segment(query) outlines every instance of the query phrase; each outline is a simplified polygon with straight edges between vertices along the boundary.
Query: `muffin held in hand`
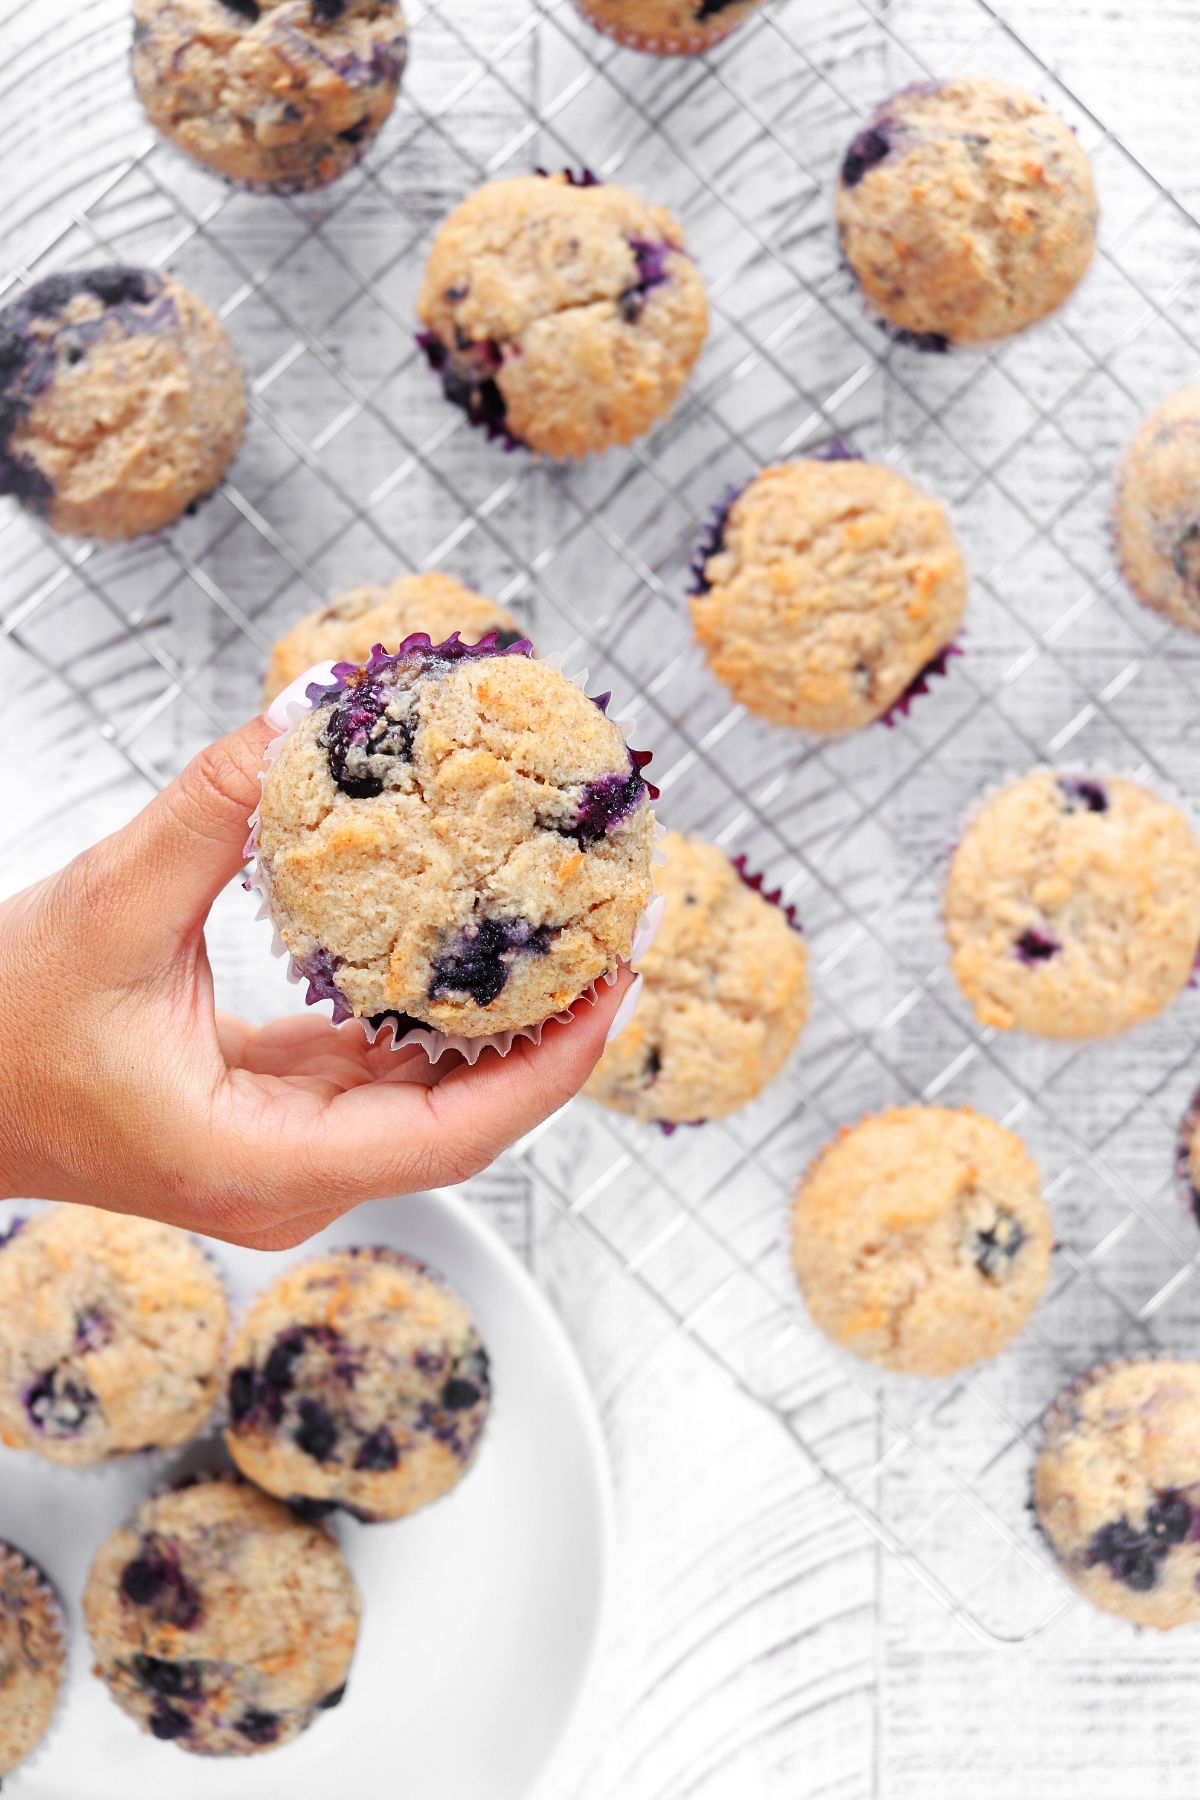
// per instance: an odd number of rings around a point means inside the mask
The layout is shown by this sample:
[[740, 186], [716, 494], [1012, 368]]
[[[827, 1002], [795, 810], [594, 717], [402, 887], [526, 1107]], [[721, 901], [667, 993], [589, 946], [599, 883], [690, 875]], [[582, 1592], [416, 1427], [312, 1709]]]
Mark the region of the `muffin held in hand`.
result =
[[1084, 1039], [1114, 1036], [1160, 1014], [1189, 983], [1200, 944], [1200, 844], [1179, 809], [1129, 780], [1108, 776], [1084, 777], [1039, 771], [1002, 789], [986, 801], [967, 827], [953, 859], [943, 902], [953, 973], [981, 1023], [1001, 1030], [1014, 1028], [1047, 1038]]
[[299, 1736], [321, 1713], [342, 1701], [358, 1634], [361, 1602], [351, 1574], [335, 1542], [321, 1525], [303, 1521], [274, 1500], [234, 1480], [208, 1480], [152, 1498], [101, 1544], [82, 1601], [97, 1673], [119, 1705], [145, 1730], [196, 1755], [248, 1755], [277, 1747]]
[[492, 435], [557, 458], [580, 457], [634, 440], [670, 411], [700, 353], [709, 325], [704, 285], [684, 245], [683, 232], [671, 213], [618, 186], [562, 175], [531, 175], [495, 182], [475, 192], [448, 217], [432, 245], [418, 302], [426, 356], [441, 374], [445, 395]]
[[178, 283], [154, 271], [113, 266], [45, 277], [0, 312], [0, 494], [10, 494], [61, 532], [109, 540], [132, 538], [167, 526], [219, 484], [240, 444], [246, 413], [242, 370], [228, 334], [208, 308]]
[[581, 15], [597, 30], [628, 47], [659, 56], [691, 55], [711, 49], [728, 37], [758, 9], [763, 0], [575, 0]]
[[7, 1777], [31, 1754], [51, 1726], [67, 1671], [67, 1638], [64, 1618], [55, 1590], [37, 1564], [15, 1547], [0, 1539], [0, 1777]]
[[0, 1435], [5, 1443], [64, 1465], [90, 1465], [121, 1453], [183, 1445], [201, 1429], [217, 1398], [228, 1308], [220, 1280], [194, 1239], [174, 1227], [74, 1204], [54, 1206], [18, 1224], [0, 1246]]
[[1034, 1475], [1034, 1505], [1037, 1522], [1068, 1579], [1093, 1605], [1138, 1625], [1165, 1630], [1200, 1620], [1200, 1364], [1164, 1359], [1115, 1364], [1094, 1370], [1066, 1388], [1048, 1412]]
[[369, 1522], [399, 1518], [446, 1495], [461, 1479], [474, 1461], [487, 1417], [491, 1391], [487, 1354], [463, 1304], [435, 1273], [414, 1259], [379, 1246], [342, 1249], [286, 1272], [258, 1296], [237, 1336], [230, 1359], [228, 1448], [243, 1473], [261, 1487], [314, 1516], [338, 1506]]
[[1069, 125], [1040, 102], [1018, 89], [982, 78], [917, 83], [884, 102], [845, 152], [835, 210], [846, 260], [870, 304], [900, 339], [925, 349], [984, 344], [1012, 336], [1056, 311], [1080, 282], [1094, 255], [1098, 208], [1090, 164]]
[[793, 1265], [812, 1320], [838, 1345], [875, 1364], [906, 1374], [941, 1377], [998, 1354], [1024, 1327], [1041, 1297], [1048, 1275], [1053, 1236], [1036, 1166], [1020, 1138], [986, 1117], [963, 1110], [916, 1106], [890, 1110], [843, 1131], [817, 1158], [799, 1187], [793, 1210]]
[[935, 673], [943, 671], [964, 610], [968, 582], [960, 550], [942, 507], [897, 472], [853, 458], [803, 460], [766, 469], [720, 515], [699, 571], [699, 589], [691, 603], [694, 631], [710, 667], [739, 703], [773, 722], [827, 736], [865, 727], [903, 705]]
[[1175, 393], [1147, 417], [1132, 443], [1122, 464], [1115, 509], [1116, 552], [1126, 580], [1140, 602], [1182, 628], [1200, 633], [1200, 383]]
[[136, 90], [152, 124], [190, 157], [229, 180], [254, 190], [288, 194], [317, 189], [335, 180], [356, 164], [391, 114], [405, 65], [408, 44], [399, 0], [169, 0], [134, 0], [133, 74]]
[[487, 598], [444, 574], [404, 576], [389, 584], [357, 587], [336, 598], [328, 607], [305, 616], [274, 645], [264, 690], [267, 702], [315, 664], [328, 661], [365, 663], [376, 645], [392, 650], [411, 635], [424, 634], [436, 645], [457, 633], [470, 644], [494, 632], [499, 649], [510, 647], [525, 636], [515, 618]]
[[360, 668], [349, 668], [281, 741], [264, 779], [258, 829], [261, 878], [275, 924], [315, 999], [333, 999], [336, 1018], [398, 1018], [397, 1036], [417, 1025], [468, 1038], [527, 1029], [563, 1011], [630, 954], [636, 922], [649, 897], [654, 821], [640, 768], [649, 758], [629, 749], [618, 727], [565, 677], [522, 650], [449, 641], [435, 648], [422, 636]]
[[634, 1019], [606, 1050], [584, 1091], [603, 1105], [646, 1122], [689, 1123], [723, 1117], [752, 1100], [784, 1067], [806, 1022], [808, 1007], [807, 958], [803, 938], [782, 909], [749, 885], [721, 850], [671, 831], [663, 842], [668, 862], [653, 871], [655, 889], [666, 901], [660, 932], [638, 967], [645, 983]]

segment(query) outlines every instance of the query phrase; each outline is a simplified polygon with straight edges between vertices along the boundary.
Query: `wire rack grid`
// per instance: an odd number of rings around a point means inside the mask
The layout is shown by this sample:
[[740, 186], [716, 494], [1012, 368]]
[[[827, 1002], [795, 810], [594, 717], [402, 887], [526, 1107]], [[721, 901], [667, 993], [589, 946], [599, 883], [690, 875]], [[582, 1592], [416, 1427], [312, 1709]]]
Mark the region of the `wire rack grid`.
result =
[[[1189, 1095], [1200, 1020], [1196, 994], [1132, 1037], [1085, 1048], [1010, 1040], [975, 1025], [948, 979], [938, 920], [939, 889], [959, 818], [987, 783], [1046, 759], [1121, 769], [1184, 794], [1199, 791], [1198, 655], [1122, 595], [1105, 519], [1115, 459], [1141, 413], [1200, 367], [1200, 227], [985, 1], [778, 0], [711, 58], [661, 65], [617, 49], [582, 26], [568, 0], [483, 8], [474, 0], [428, 0], [409, 8], [415, 55], [395, 122], [362, 169], [322, 196], [267, 202], [222, 187], [155, 140], [111, 172], [8, 284], [99, 256], [169, 267], [227, 319], [251, 376], [251, 428], [232, 480], [194, 517], [160, 540], [104, 549], [64, 542], [14, 510], [0, 520], [4, 634], [60, 685], [74, 723], [93, 727], [150, 782], [167, 780], [196, 747], [254, 710], [266, 652], [279, 630], [335, 590], [404, 569], [449, 568], [522, 613], [538, 641], [638, 705], [668, 821], [747, 854], [802, 912], [815, 988], [812, 1020], [789, 1071], [758, 1101], [728, 1122], [661, 1138], [579, 1102], [517, 1148], [531, 1182], [752, 1399], [767, 1408], [932, 1601], [989, 1644], [1027, 1643], [1074, 1605], [1031, 1533], [1025, 1509], [1031, 1441], [1042, 1407], [1063, 1381], [1100, 1357], [1190, 1343], [1200, 1322], [1200, 1249], [1170, 1183], [1174, 1130]], [[482, 180], [537, 165], [587, 167], [658, 196], [681, 216], [711, 289], [714, 331], [692, 388], [672, 419], [643, 444], [566, 471], [500, 453], [447, 407], [413, 347], [413, 300], [428, 240], [447, 209]], [[729, 482], [835, 434], [912, 475], [949, 504], [973, 569], [965, 656], [897, 728], [819, 745], [766, 727], [727, 702], [693, 647], [684, 600], [701, 517]], [[838, 259], [829, 199], [840, 150], [876, 99], [910, 79], [965, 68], [1032, 87], [1073, 120], [1094, 159], [1105, 213], [1100, 256], [1084, 288], [1059, 319], [998, 352], [933, 359], [890, 347], [864, 314]], [[997, 1363], [938, 1386], [880, 1379], [830, 1349], [803, 1320], [786, 1261], [786, 1204], [798, 1173], [835, 1128], [884, 1103], [974, 1104], [1022, 1132], [1039, 1158], [1061, 1245], [1050, 1293], [1028, 1333]]]

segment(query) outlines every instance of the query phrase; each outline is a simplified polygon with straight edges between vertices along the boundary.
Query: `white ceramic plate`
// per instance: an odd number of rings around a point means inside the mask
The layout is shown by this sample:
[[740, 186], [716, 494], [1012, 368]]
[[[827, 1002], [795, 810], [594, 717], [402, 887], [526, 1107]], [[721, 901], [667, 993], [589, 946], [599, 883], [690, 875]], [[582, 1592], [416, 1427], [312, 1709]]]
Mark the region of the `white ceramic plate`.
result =
[[216, 1762], [191, 1756], [142, 1736], [90, 1672], [78, 1601], [95, 1548], [164, 1471], [135, 1466], [79, 1476], [0, 1449], [0, 1533], [33, 1554], [55, 1579], [71, 1614], [73, 1663], [65, 1706], [47, 1743], [11, 1785], [30, 1800], [237, 1800], [286, 1794], [289, 1800], [527, 1800], [574, 1713], [596, 1644], [608, 1572], [613, 1517], [607, 1463], [593, 1403], [561, 1326], [519, 1262], [460, 1198], [441, 1193], [366, 1206], [300, 1250], [276, 1255], [215, 1247], [237, 1306], [280, 1268], [342, 1242], [383, 1242], [416, 1254], [443, 1272], [469, 1305], [488, 1347], [495, 1382], [492, 1412], [477, 1464], [454, 1494], [405, 1522], [367, 1527], [348, 1520], [336, 1528], [365, 1600], [363, 1626], [346, 1700], [294, 1743], [262, 1756]]

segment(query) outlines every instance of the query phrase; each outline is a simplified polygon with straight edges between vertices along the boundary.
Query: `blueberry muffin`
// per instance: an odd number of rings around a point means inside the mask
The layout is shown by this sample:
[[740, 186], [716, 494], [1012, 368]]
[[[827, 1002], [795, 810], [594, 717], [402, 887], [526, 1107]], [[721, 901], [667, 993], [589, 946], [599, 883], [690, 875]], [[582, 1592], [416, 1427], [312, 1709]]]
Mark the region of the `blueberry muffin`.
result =
[[210, 1479], [151, 1498], [104, 1541], [93, 1563], [82, 1603], [98, 1676], [124, 1711], [155, 1737], [198, 1755], [249, 1755], [277, 1747], [299, 1736], [321, 1713], [342, 1701], [358, 1634], [361, 1604], [350, 1570], [327, 1530], [238, 1481]]
[[243, 1474], [267, 1491], [313, 1514], [339, 1506], [370, 1522], [400, 1518], [444, 1496], [460, 1481], [475, 1459], [489, 1409], [490, 1383], [487, 1353], [463, 1304], [436, 1273], [414, 1259], [382, 1247], [356, 1247], [331, 1253], [286, 1272], [258, 1296], [236, 1338], [230, 1357], [228, 1448]]
[[392, 651], [409, 635], [425, 634], [437, 645], [457, 632], [471, 644], [494, 632], [499, 648], [510, 647], [524, 637], [518, 621], [493, 602], [450, 577], [438, 573], [402, 577], [389, 584], [357, 587], [336, 598], [328, 607], [305, 616], [274, 645], [263, 696], [268, 702], [313, 665], [328, 661], [365, 662], [376, 645]]
[[1177, 997], [1191, 977], [1200, 943], [1200, 850], [1190, 824], [1176, 808], [1129, 780], [1109, 776], [1089, 778], [1038, 770], [988, 798], [970, 823], [953, 858], [943, 902], [953, 973], [981, 1024], [1002, 1030], [1015, 1028], [1048, 1038], [1083, 1039], [1111, 1037], [1158, 1015]]
[[489, 184], [471, 196], [446, 219], [431, 249], [418, 301], [424, 351], [441, 376], [446, 395], [491, 434], [557, 458], [582, 457], [640, 437], [671, 409], [699, 355], [709, 326], [704, 284], [685, 247], [683, 232], [671, 213], [618, 186], [560, 175], [518, 177]]
[[198, 299], [171, 279], [153, 271], [111, 267], [46, 276], [0, 312], [0, 494], [10, 494], [61, 532], [109, 540], [128, 539], [166, 526], [217, 487], [239, 447], [246, 418], [242, 370], [226, 330]]
[[67, 1671], [67, 1644], [65, 1622], [57, 1595], [41, 1568], [21, 1551], [0, 1540], [0, 1777], [8, 1777], [31, 1753], [46, 1735], [54, 1716]]
[[667, 863], [653, 870], [655, 890], [666, 902], [658, 935], [638, 966], [645, 983], [634, 1019], [604, 1053], [584, 1091], [605, 1106], [645, 1122], [692, 1123], [726, 1116], [754, 1098], [784, 1067], [806, 1022], [808, 1009], [807, 956], [802, 936], [783, 909], [763, 896], [717, 847], [670, 832], [664, 841]]
[[1098, 207], [1088, 159], [1068, 125], [1035, 98], [1011, 86], [974, 77], [912, 85], [882, 104], [848, 148], [841, 169], [835, 209], [845, 258], [871, 306], [899, 339], [929, 350], [990, 343], [1016, 334], [1056, 311], [1076, 288], [1094, 256]]
[[1168, 1630], [1200, 1619], [1200, 1364], [1166, 1359], [1129, 1362], [1093, 1370], [1066, 1389], [1047, 1413], [1032, 1489], [1036, 1520], [1067, 1579], [1095, 1606], [1138, 1625]]
[[1041, 1297], [1048, 1275], [1053, 1236], [1036, 1166], [1021, 1140], [992, 1120], [966, 1109], [912, 1106], [868, 1117], [826, 1146], [802, 1181], [793, 1207], [792, 1244], [795, 1273], [812, 1319], [838, 1346], [887, 1369], [920, 1376], [943, 1377], [997, 1354], [1023, 1329]]
[[71, 1204], [36, 1212], [0, 1244], [0, 1438], [9, 1445], [66, 1466], [91, 1465], [122, 1453], [183, 1445], [201, 1429], [217, 1398], [227, 1319], [226, 1299], [219, 1278], [196, 1242], [183, 1231], [156, 1222]]
[[763, 0], [575, 0], [582, 17], [597, 30], [629, 48], [661, 56], [695, 55], [715, 47], [730, 35], [756, 11]]
[[413, 639], [400, 652], [345, 671], [282, 741], [265, 775], [257, 829], [261, 879], [275, 923], [313, 998], [333, 999], [335, 1018], [395, 1019], [397, 1037], [417, 1025], [468, 1038], [528, 1029], [563, 1011], [630, 953], [635, 924], [648, 899], [654, 824], [642, 753], [631, 752], [618, 728], [564, 676], [521, 649]]
[[407, 48], [404, 18], [398, 0], [134, 0], [133, 76], [137, 93], [152, 124], [191, 158], [229, 180], [256, 191], [292, 194], [323, 187], [355, 166], [391, 114], [404, 70]]
[[774, 723], [823, 735], [844, 734], [884, 718], [945, 663], [966, 603], [968, 574], [942, 506], [894, 471], [850, 457], [825, 457], [772, 466], [761, 473], [720, 513], [698, 572], [700, 584], [691, 604], [694, 631], [710, 667], [739, 703]]
[[1147, 607], [1185, 629], [1200, 633], [1200, 383], [1174, 394], [1147, 417], [1126, 454], [1119, 479], [1114, 518], [1117, 555], [1126, 580], [1136, 597]]
[[1200, 1089], [1193, 1096], [1180, 1122], [1176, 1138], [1175, 1161], [1176, 1186], [1181, 1199], [1196, 1223], [1200, 1225]]

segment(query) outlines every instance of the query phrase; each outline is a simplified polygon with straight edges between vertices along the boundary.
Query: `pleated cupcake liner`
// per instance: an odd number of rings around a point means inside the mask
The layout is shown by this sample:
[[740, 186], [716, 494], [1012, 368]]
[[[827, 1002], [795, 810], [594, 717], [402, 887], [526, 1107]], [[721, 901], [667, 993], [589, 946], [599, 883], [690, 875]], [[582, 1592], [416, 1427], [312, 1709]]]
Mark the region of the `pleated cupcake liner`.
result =
[[[567, 1008], [529, 1026], [473, 1038], [445, 1032], [393, 1010], [361, 1018], [347, 1008], [333, 981], [333, 973], [305, 968], [290, 952], [273, 918], [259, 841], [261, 801], [248, 820], [249, 834], [244, 853], [248, 864], [242, 887], [259, 895], [258, 919], [267, 919], [272, 925], [272, 955], [285, 961], [288, 981], [306, 987], [306, 1005], [332, 1002], [332, 1024], [360, 1026], [372, 1047], [387, 1035], [393, 1051], [417, 1046], [433, 1064], [449, 1051], [461, 1055], [471, 1067], [489, 1047], [504, 1057], [519, 1040], [539, 1044], [547, 1024], [569, 1022], [581, 1002], [595, 1003], [599, 982], [611, 987], [618, 977], [619, 967], [601, 974]], [[452, 653], [460, 659], [532, 654], [532, 645], [526, 638], [503, 648], [495, 646], [496, 633], [488, 633], [474, 645], [462, 644], [458, 633], [434, 647], [425, 633], [408, 636], [393, 653], [375, 645], [366, 663], [316, 665], [302, 699], [281, 694], [274, 703], [276, 721], [287, 721], [266, 748], [259, 775], [260, 789], [296, 725], [327, 697], [342, 692], [362, 667], [370, 674], [392, 666], [412, 649]], [[631, 963], [644, 951], [650, 905], [637, 920], [630, 950]], [[652, 760], [652, 753], [629, 748], [633, 766], [640, 772]], [[666, 829], [654, 821], [654, 861], [663, 861], [661, 842]], [[586, 693], [587, 669], [566, 678]], [[627, 743], [633, 720], [612, 719]], [[611, 692], [590, 698], [607, 715]], [[540, 660], [562, 674], [560, 657], [553, 655]], [[650, 804], [660, 797], [657, 786], [645, 783]]]
[[56, 1698], [49, 1722], [39, 1738], [18, 1764], [0, 1771], [6, 1792], [10, 1784], [15, 1788], [36, 1769], [47, 1750], [62, 1728], [70, 1671], [70, 1643], [66, 1609], [56, 1586], [39, 1562], [9, 1540], [0, 1538], [0, 1567], [6, 1580], [19, 1585], [30, 1603], [42, 1608], [52, 1639], [59, 1653], [60, 1663]]
[[720, 21], [716, 15], [704, 27], [682, 32], [648, 32], [612, 19], [583, 0], [574, 0], [581, 18], [595, 30], [626, 48], [663, 58], [699, 55], [718, 47], [750, 20], [752, 13], [735, 12], [728, 21]]
[[[1192, 1145], [1200, 1129], [1200, 1089], [1196, 1090], [1177, 1128], [1174, 1158], [1174, 1177], [1176, 1190], [1192, 1221], [1200, 1225], [1200, 1192], [1193, 1178], [1191, 1166]], [[1197, 985], [1194, 975], [1191, 986]]]

